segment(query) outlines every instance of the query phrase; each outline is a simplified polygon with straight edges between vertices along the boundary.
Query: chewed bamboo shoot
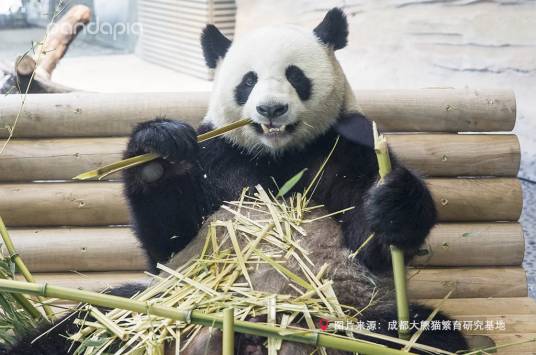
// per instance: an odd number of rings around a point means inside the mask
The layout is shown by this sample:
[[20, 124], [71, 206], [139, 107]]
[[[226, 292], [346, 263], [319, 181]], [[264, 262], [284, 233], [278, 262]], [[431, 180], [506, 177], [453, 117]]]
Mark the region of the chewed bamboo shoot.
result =
[[[154, 153], [147, 153], [144, 154], [118, 161], [91, 171], [85, 172], [74, 177], [73, 180], [86, 180], [96, 178], [99, 180], [113, 173], [126, 169], [147, 163], [160, 157], [159, 155]], [[251, 119], [246, 118], [232, 123], [228, 125], [221, 127], [200, 135], [197, 138], [198, 143], [200, 143], [222, 135], [230, 131], [247, 125], [251, 123]]]

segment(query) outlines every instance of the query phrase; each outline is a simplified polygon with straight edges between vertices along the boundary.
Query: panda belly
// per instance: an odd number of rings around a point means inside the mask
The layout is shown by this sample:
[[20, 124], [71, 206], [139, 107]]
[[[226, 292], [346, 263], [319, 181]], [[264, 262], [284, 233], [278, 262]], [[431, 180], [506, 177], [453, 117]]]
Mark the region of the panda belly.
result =
[[[302, 248], [308, 251], [307, 255], [314, 265], [310, 270], [316, 275], [326, 263], [327, 267], [323, 277], [333, 281], [333, 288], [338, 298], [340, 304], [348, 305], [360, 309], [368, 305], [378, 284], [386, 284], [385, 280], [379, 280], [364, 267], [349, 258], [351, 251], [345, 247], [343, 234], [339, 224], [333, 218], [328, 217], [300, 225], [306, 232], [306, 236], [297, 233], [293, 236]], [[298, 295], [297, 291], [289, 285], [289, 280], [284, 277], [269, 264], [261, 264], [248, 271], [249, 276], [254, 290], [264, 292], [277, 294]], [[211, 224], [216, 221], [223, 221], [232, 220], [234, 215], [221, 207], [208, 218], [195, 238], [183, 249], [174, 255], [166, 264], [169, 268], [176, 269], [201, 253], [206, 241], [208, 231]], [[284, 267], [297, 274], [301, 274], [301, 269], [296, 260], [290, 258]], [[308, 214], [307, 219], [313, 219], [329, 214], [324, 207], [315, 209]], [[248, 216], [253, 220], [262, 218], [253, 213]], [[245, 247], [244, 241], [239, 239], [240, 247]], [[231, 248], [232, 244], [228, 241], [224, 246]], [[240, 282], [246, 282], [245, 278], [241, 277]], [[220, 232], [217, 237], [222, 237]]]

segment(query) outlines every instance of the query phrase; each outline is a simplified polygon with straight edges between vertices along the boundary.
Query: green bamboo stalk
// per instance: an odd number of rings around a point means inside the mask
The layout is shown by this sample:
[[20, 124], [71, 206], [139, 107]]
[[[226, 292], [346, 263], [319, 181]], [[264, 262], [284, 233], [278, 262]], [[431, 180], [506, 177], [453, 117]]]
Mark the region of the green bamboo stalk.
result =
[[228, 308], [223, 311], [223, 338], [222, 351], [222, 355], [234, 355], [234, 308]]
[[[27, 268], [22, 259], [17, 253], [13, 243], [10, 237], [2, 218], [0, 216], [0, 234], [4, 242], [5, 247], [8, 251], [10, 257], [15, 264], [18, 270], [23, 276], [27, 282], [34, 282], [34, 279], [28, 268]], [[42, 304], [42, 307], [49, 320], [54, 320], [54, 313], [50, 307], [46, 304]], [[21, 305], [23, 308], [27, 309], [30, 303], [29, 301], [25, 302], [25, 306]], [[29, 313], [33, 316], [35, 313], [33, 310]], [[43, 299], [38, 298], [39, 302], [43, 302]], [[19, 301], [24, 302], [23, 300], [19, 298]]]
[[[190, 310], [180, 310], [171, 307], [152, 304], [136, 300], [111, 295], [44, 284], [30, 283], [11, 280], [0, 280], [0, 291], [12, 293], [23, 293], [36, 295], [44, 297], [75, 301], [110, 308], [117, 308], [134, 312], [170, 319], [177, 321], [223, 329], [223, 317]], [[375, 355], [415, 355], [415, 354], [371, 343], [371, 342], [334, 335], [307, 329], [295, 328], [282, 328], [278, 326], [235, 320], [234, 325], [234, 331], [236, 332], [264, 337], [275, 337], [281, 340], [311, 345], [317, 347], [323, 347], [362, 354]]]
[[[43, 316], [39, 311], [25, 296], [21, 294], [15, 293], [16, 294], [11, 294], [11, 295], [19, 305], [21, 307], [35, 319], [37, 320], [43, 318]], [[0, 279], [10, 279], [10, 276], [7, 274], [2, 270], [0, 270]]]
[[[406, 269], [404, 259], [404, 254], [402, 250], [392, 244], [390, 248], [394, 280], [396, 295], [397, 313], [399, 327], [398, 328], [399, 337], [407, 341], [410, 337], [409, 329], [402, 329], [401, 324], [408, 324], [409, 320], [409, 305], [407, 291]], [[373, 128], [375, 150], [379, 167], [380, 183], [383, 182], [384, 177], [390, 173], [392, 169], [387, 141], [383, 135], [379, 135], [376, 125], [374, 121]]]
[[31, 317], [37, 320], [42, 319], [43, 317], [41, 313], [23, 294], [17, 293], [10, 294], [24, 311], [25, 310], [29, 315], [30, 313]]
[[407, 288], [406, 271], [404, 259], [404, 254], [402, 250], [392, 244], [390, 247], [395, 286], [398, 322], [399, 326], [398, 329], [399, 337], [405, 340], [409, 340], [411, 335], [409, 331], [409, 326], [403, 329], [401, 325], [404, 323], [409, 325], [409, 305], [407, 293]]
[[[147, 153], [145, 154], [136, 156], [115, 162], [105, 166], [89, 171], [82, 173], [72, 178], [75, 180], [86, 180], [94, 178], [98, 178], [99, 180], [113, 173], [129, 168], [147, 163], [160, 157], [157, 153]], [[234, 122], [225, 126], [221, 127], [200, 135], [197, 138], [197, 142], [200, 143], [220, 136], [230, 131], [247, 125], [253, 122], [250, 118], [246, 118]]]

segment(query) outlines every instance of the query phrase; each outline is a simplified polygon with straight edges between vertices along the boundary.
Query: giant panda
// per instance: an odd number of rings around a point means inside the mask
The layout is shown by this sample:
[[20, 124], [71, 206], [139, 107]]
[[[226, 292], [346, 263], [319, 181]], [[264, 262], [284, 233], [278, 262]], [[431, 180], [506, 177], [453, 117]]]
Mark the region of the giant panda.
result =
[[[396, 332], [387, 328], [386, 323], [397, 319], [391, 280], [389, 244], [395, 245], [404, 250], [409, 260], [436, 222], [436, 212], [432, 198], [423, 181], [393, 158], [393, 170], [382, 185], [378, 185], [378, 167], [371, 141], [371, 123], [361, 115], [352, 91], [334, 53], [347, 45], [348, 25], [344, 13], [336, 7], [327, 13], [321, 23], [312, 30], [290, 25], [264, 28], [231, 42], [214, 25], [208, 25], [202, 33], [201, 42], [207, 66], [215, 70], [215, 80], [207, 114], [198, 130], [179, 120], [159, 118], [139, 124], [132, 133], [125, 154], [125, 158], [149, 152], [159, 153], [161, 159], [124, 171], [124, 191], [128, 201], [135, 231], [152, 265], [165, 262], [178, 267], [200, 249], [206, 226], [214, 219], [224, 219], [220, 206], [226, 201], [236, 200], [244, 188], [260, 185], [267, 190], [274, 190], [274, 180], [280, 185], [303, 169], [309, 169], [293, 190], [302, 192], [333, 146], [337, 137], [342, 133], [314, 194], [314, 199], [330, 213], [351, 206], [356, 208], [334, 219], [327, 219], [309, 228], [306, 243], [313, 259], [332, 263], [331, 277], [340, 302], [358, 307], [370, 299], [374, 287], [381, 287], [384, 300], [363, 313], [363, 319], [384, 322], [380, 333], [397, 336]], [[74, 324], [66, 321], [31, 345], [28, 334], [11, 350], [11, 354], [68, 354], [68, 344], [59, 335], [74, 331]], [[418, 342], [454, 352], [468, 348], [464, 338], [458, 331], [424, 331]], [[185, 354], [220, 354], [219, 337], [201, 332]], [[253, 123], [201, 144], [196, 142], [196, 135], [246, 117], [252, 118]], [[264, 339], [237, 335], [237, 354], [265, 354]], [[273, 292], [289, 292], [282, 281], [270, 282], [265, 274], [254, 278], [255, 286]], [[280, 354], [310, 354], [313, 349], [299, 344], [284, 343]], [[413, 303], [410, 307], [411, 319], [418, 322], [427, 318], [433, 310]], [[364, 242], [372, 232], [376, 235], [351, 262], [347, 256]], [[131, 296], [140, 285], [127, 285], [111, 293]], [[353, 129], [351, 139], [346, 137], [344, 129]], [[435, 320], [447, 320], [446, 316], [438, 312]]]

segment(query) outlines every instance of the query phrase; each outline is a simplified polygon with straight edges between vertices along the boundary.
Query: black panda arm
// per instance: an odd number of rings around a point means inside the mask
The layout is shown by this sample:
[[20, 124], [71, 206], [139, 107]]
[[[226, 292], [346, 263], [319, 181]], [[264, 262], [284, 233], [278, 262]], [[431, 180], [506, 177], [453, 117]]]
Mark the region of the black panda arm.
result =
[[158, 119], [137, 125], [132, 135], [125, 153], [125, 158], [149, 152], [155, 152], [163, 157], [145, 165], [124, 170], [124, 190], [128, 201], [136, 235], [149, 257], [152, 267], [157, 262], [165, 262], [175, 252], [182, 249], [197, 233], [204, 219], [212, 210], [213, 203], [210, 190], [203, 178], [203, 172], [198, 160], [198, 146], [193, 128], [177, 121]]
[[325, 172], [315, 198], [333, 212], [352, 206], [356, 208], [339, 217], [347, 245], [352, 250], [359, 248], [371, 234], [375, 234], [357, 255], [357, 259], [375, 272], [391, 269], [389, 245], [393, 244], [403, 249], [410, 258], [423, 242], [436, 222], [436, 210], [431, 195], [423, 181], [397, 162], [396, 158], [392, 157], [393, 170], [385, 179], [384, 184], [378, 185], [378, 168], [375, 154], [372, 148], [354, 144], [342, 138]]

